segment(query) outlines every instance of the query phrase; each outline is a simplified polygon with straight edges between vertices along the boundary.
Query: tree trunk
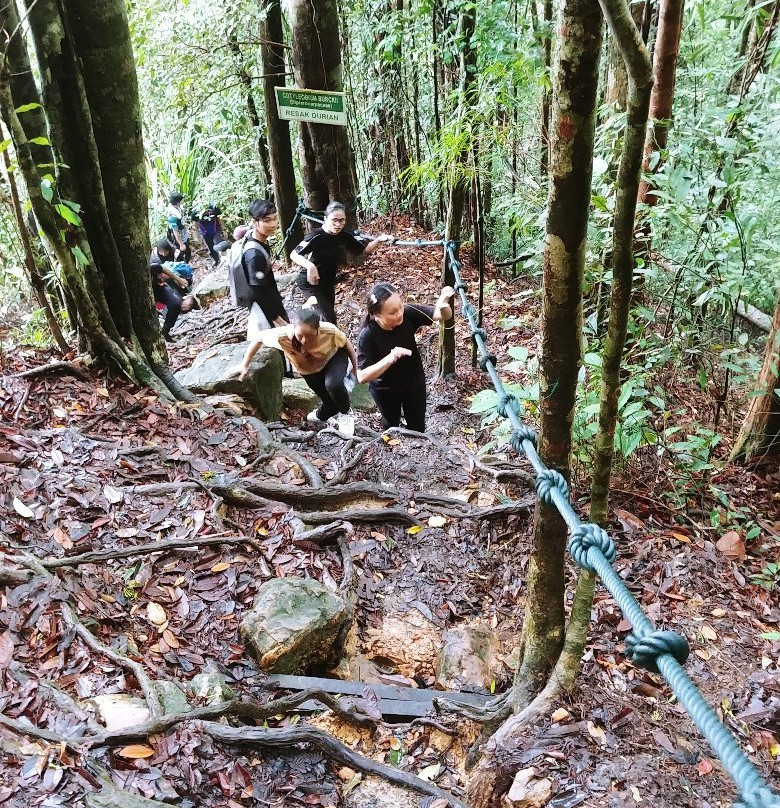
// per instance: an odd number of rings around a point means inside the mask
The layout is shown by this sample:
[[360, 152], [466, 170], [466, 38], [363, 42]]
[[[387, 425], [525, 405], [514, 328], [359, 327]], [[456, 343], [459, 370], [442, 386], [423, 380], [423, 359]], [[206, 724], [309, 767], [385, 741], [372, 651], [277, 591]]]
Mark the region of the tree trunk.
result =
[[608, 514], [608, 497], [621, 383], [620, 368], [625, 344], [635, 263], [633, 248], [634, 242], [634, 226], [652, 83], [652, 72], [649, 55], [624, 0], [599, 0], [624, 62], [629, 84], [629, 94], [620, 165], [618, 169], [611, 255], [612, 276], [609, 319], [603, 352], [599, 418], [599, 429], [595, 443], [595, 454], [591, 495], [591, 521], [604, 525]]
[[[654, 48], [653, 69], [654, 82], [651, 94], [649, 115], [652, 122], [648, 130], [645, 145], [645, 154], [642, 170], [644, 174], [657, 172], [662, 164], [661, 153], [667, 146], [673, 106], [677, 64], [684, 7], [684, 0], [662, 0], [659, 15], [658, 31]], [[643, 178], [640, 183], [638, 193], [640, 202], [652, 206], [656, 204], [658, 198], [651, 192], [655, 186]], [[656, 164], [651, 169], [650, 162], [655, 153], [658, 157]]]
[[[235, 59], [238, 78], [246, 93], [246, 105], [249, 121], [255, 135], [258, 154], [260, 164], [261, 182], [263, 189], [262, 195], [265, 197], [271, 185], [271, 174], [269, 152], [269, 147], [264, 134], [253, 91], [252, 79], [247, 69], [235, 34], [230, 34], [228, 41], [228, 46]], [[264, 52], [266, 45], [263, 41], [261, 45], [261, 53]], [[271, 97], [275, 108], [275, 99], [272, 92]], [[266, 94], [266, 106], [270, 103]]]
[[731, 460], [755, 461], [767, 455], [776, 456], [780, 451], [780, 397], [777, 392], [780, 387], [780, 297], [775, 309], [772, 325], [767, 342], [763, 363], [756, 387], [760, 394], [751, 398], [747, 414], [731, 454]]
[[124, 0], [96, 0], [88, 6], [81, 0], [73, 0], [64, 11], [56, 0], [37, 0], [29, 3], [27, 16], [40, 70], [43, 106], [53, 153], [63, 157], [49, 186], [41, 186], [30, 144], [13, 103], [9, 76], [16, 68], [4, 62], [0, 79], [0, 105], [10, 132], [30, 203], [43, 233], [60, 266], [64, 291], [76, 312], [73, 325], [79, 329], [79, 338], [96, 358], [115, 365], [129, 379], [152, 386], [161, 395], [192, 399], [191, 394], [179, 385], [163, 362], [166, 356], [153, 306], [146, 256], [148, 247], [146, 190], [137, 85]]
[[[117, 0], [69, 0], [67, 7], [68, 24], [81, 65], [88, 108], [98, 159], [98, 165], [84, 166], [84, 170], [99, 172], [101, 194], [91, 201], [94, 207], [104, 204], [110, 231], [99, 236], [115, 244], [118, 252], [119, 270], [127, 289], [132, 291], [128, 300], [132, 323], [132, 333], [137, 337], [146, 356], [155, 364], [166, 359], [159, 332], [159, 319], [154, 307], [148, 265], [149, 238], [147, 213], [148, 198], [139, 96], [134, 57], [124, 2]], [[107, 278], [108, 285], [114, 285], [115, 278]]]
[[[261, 0], [266, 14], [261, 34], [263, 40], [261, 48], [266, 127], [274, 192], [274, 201], [278, 210], [282, 232], [286, 233], [296, 215], [297, 195], [289, 122], [279, 118], [274, 87], [285, 87], [285, 54], [281, 4], [279, 0]], [[287, 259], [302, 237], [301, 223], [297, 221], [284, 246]]]
[[[614, 110], [622, 112], [626, 110], [629, 86], [628, 72], [623, 57], [620, 45], [613, 34], [610, 38], [608, 57], [609, 65], [605, 97], [606, 103], [612, 106]], [[630, 11], [633, 21], [637, 28], [641, 28], [646, 3], [642, 2], [631, 2]]]
[[[355, 206], [357, 194], [354, 156], [345, 126], [300, 122], [302, 172], [307, 204], [312, 209], [323, 210], [330, 200], [337, 200], [345, 204], [347, 211], [347, 227], [354, 228], [356, 224]], [[334, 91], [343, 91], [338, 9], [336, 0], [291, 0], [292, 51], [293, 65], [297, 86], [303, 89]]]
[[18, 236], [22, 244], [28, 279], [40, 306], [43, 311], [53, 339], [57, 345], [62, 355], [68, 354], [71, 349], [64, 337], [51, 302], [46, 292], [46, 286], [34, 256], [29, 233], [25, 224], [20, 200], [14, 175], [10, 168], [10, 162], [7, 148], [2, 152], [6, 180], [8, 184], [10, 193], [10, 204], [16, 225]]
[[[543, 176], [547, 174], [549, 163], [549, 153], [550, 149], [549, 136], [550, 105], [552, 91], [550, 86], [545, 82], [542, 90], [541, 113], [541, 128], [540, 132], [541, 152], [540, 169]], [[546, 32], [543, 41], [543, 52], [545, 73], [549, 72], [552, 62], [552, 39]], [[544, 0], [543, 15], [545, 27], [551, 27], [553, 19], [553, 0]], [[513, 254], [516, 254], [516, 246], [513, 242]]]
[[[581, 356], [582, 287], [591, 186], [597, 87], [603, 18], [599, 6], [589, 0], [567, 0], [563, 3], [556, 39], [551, 130], [551, 159], [546, 242], [543, 263], [542, 347], [539, 373], [541, 421], [539, 451], [542, 461], [568, 478], [577, 375]], [[535, 511], [533, 545], [528, 576], [528, 597], [523, 632], [523, 661], [516, 677], [513, 692], [515, 709], [521, 708], [544, 685], [561, 652], [564, 638], [564, 566], [565, 524], [553, 506], [539, 503]], [[507, 758], [521, 729], [502, 734], [500, 741], [488, 743], [487, 752], [471, 779], [468, 799], [475, 808], [491, 808], [500, 804], [500, 784], [505, 781]]]
[[[41, 103], [41, 99], [34, 78], [16, 6], [15, 0], [9, 0], [0, 6], [0, 28], [8, 39], [6, 59], [13, 69], [9, 77], [10, 90], [15, 108], [31, 105], [30, 109], [18, 115], [27, 139], [48, 138], [46, 119]], [[30, 143], [30, 149], [33, 160], [40, 174], [53, 173], [54, 157], [50, 146], [42, 143]]]
[[[471, 46], [476, 23], [476, 6], [468, 2], [463, 7], [460, 18], [458, 39], [462, 44], [460, 60], [460, 89], [457, 113], [462, 125], [466, 126], [474, 100], [474, 94], [476, 86], [476, 50]], [[445, 233], [445, 240], [458, 242], [461, 236], [463, 220], [470, 181], [467, 174], [470, 150], [470, 144], [466, 143], [462, 149], [451, 181]], [[454, 316], [440, 323], [439, 332], [440, 343], [438, 368], [441, 378], [455, 373], [455, 335]], [[448, 251], [445, 250], [441, 278], [442, 286], [454, 284], [454, 276], [450, 264]]]

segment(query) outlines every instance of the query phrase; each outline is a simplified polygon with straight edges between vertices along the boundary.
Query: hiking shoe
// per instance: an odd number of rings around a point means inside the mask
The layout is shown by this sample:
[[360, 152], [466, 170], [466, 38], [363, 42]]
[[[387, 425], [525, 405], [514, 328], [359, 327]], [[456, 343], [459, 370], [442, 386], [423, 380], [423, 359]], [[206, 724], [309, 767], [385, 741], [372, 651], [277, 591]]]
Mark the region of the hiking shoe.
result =
[[316, 409], [307, 414], [306, 420], [311, 423], [323, 423], [323, 419], [320, 418], [319, 411], [320, 410]]
[[350, 410], [346, 413], [339, 413], [335, 418], [337, 430], [344, 435], [351, 437], [354, 435], [355, 427], [355, 420], [353, 411]]

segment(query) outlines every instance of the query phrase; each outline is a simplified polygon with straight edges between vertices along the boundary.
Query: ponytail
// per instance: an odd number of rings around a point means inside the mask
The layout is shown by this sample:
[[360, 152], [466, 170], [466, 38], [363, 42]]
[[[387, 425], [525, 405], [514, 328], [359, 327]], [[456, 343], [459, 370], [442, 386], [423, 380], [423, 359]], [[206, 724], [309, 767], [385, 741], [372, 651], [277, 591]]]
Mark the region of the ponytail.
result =
[[367, 300], [367, 311], [361, 324], [361, 328], [366, 327], [371, 321], [376, 314], [380, 313], [384, 302], [394, 294], [398, 294], [398, 290], [391, 284], [386, 282], [381, 282], [374, 286]]

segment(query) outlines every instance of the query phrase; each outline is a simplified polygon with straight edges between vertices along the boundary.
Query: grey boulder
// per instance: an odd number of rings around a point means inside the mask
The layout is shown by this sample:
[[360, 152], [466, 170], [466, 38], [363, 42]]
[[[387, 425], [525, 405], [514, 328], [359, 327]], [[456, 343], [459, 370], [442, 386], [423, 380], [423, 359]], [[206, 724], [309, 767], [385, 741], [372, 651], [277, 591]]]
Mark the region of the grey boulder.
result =
[[294, 673], [313, 663], [329, 664], [337, 659], [343, 634], [350, 620], [350, 613], [346, 602], [317, 581], [297, 578], [283, 578], [266, 582], [258, 591], [252, 609], [246, 614], [239, 627], [240, 633], [263, 669], [277, 673]]
[[282, 381], [284, 373], [282, 354], [278, 350], [261, 347], [250, 364], [250, 371], [244, 382], [230, 375], [230, 371], [240, 364], [249, 343], [244, 342], [239, 344], [214, 346], [203, 351], [197, 356], [190, 367], [179, 371], [175, 375], [176, 379], [194, 392], [201, 395], [236, 394], [251, 402], [259, 411], [261, 417], [267, 420], [276, 420], [282, 409]]

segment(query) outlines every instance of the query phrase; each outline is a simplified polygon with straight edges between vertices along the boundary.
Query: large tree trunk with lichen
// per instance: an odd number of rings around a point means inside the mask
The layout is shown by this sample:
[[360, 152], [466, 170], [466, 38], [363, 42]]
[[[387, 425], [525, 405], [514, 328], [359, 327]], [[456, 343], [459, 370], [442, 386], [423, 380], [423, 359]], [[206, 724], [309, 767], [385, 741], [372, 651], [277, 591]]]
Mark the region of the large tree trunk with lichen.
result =
[[[357, 222], [355, 208], [357, 194], [355, 162], [346, 127], [301, 121], [301, 163], [306, 205], [315, 210], [323, 210], [331, 199], [344, 203], [347, 209], [347, 227], [354, 228]], [[336, 0], [291, 0], [292, 58], [295, 78], [298, 88], [339, 92], [343, 90], [338, 7]]]
[[777, 391], [780, 387], [780, 299], [778, 299], [760, 373], [756, 387], [758, 394], [751, 398], [749, 408], [731, 455], [732, 459], [739, 459], [745, 461], [755, 461], [767, 457], [776, 457], [780, 452], [780, 396]]
[[[136, 75], [124, 3], [120, 0], [74, 1], [64, 6], [54, 0], [37, 0], [27, 5], [27, 17], [40, 71], [41, 97], [54, 159], [54, 173], [48, 185], [41, 184], [31, 142], [14, 105], [10, 76], [17, 72], [17, 65], [4, 63], [0, 86], [0, 101], [32, 207], [48, 245], [56, 257], [68, 299], [73, 301], [80, 340], [92, 354], [132, 379], [153, 386], [159, 393], [191, 397], [173, 378], [163, 362], [167, 359], [153, 305], [146, 255], [148, 250], [146, 185]], [[20, 69], [29, 69], [30, 60], [25, 49], [17, 51]]]
[[[542, 345], [539, 376], [541, 423], [538, 448], [542, 461], [568, 478], [576, 384], [581, 355], [582, 286], [591, 185], [597, 85], [603, 19], [598, 5], [588, 0], [567, 0], [563, 3], [557, 31], [553, 77], [553, 98], [547, 231], [543, 268]], [[554, 506], [539, 502], [535, 512], [533, 546], [528, 575], [528, 596], [523, 632], [523, 660], [516, 677], [513, 693], [515, 710], [522, 709], [545, 684], [560, 655], [564, 639], [564, 557], [566, 526]], [[499, 732], [498, 740], [489, 742], [484, 757], [472, 776], [468, 797], [474, 808], [491, 808], [500, 804], [501, 788], [506, 782], [506, 765], [517, 742], [517, 732]]]
[[[464, 129], [468, 129], [476, 88], [476, 52], [472, 42], [476, 24], [476, 5], [466, 2], [461, 12], [458, 30], [458, 38], [462, 45], [460, 60], [460, 80], [457, 115], [458, 120]], [[467, 138], [451, 177], [445, 234], [445, 241], [460, 241], [467, 196], [471, 181], [468, 170], [468, 164], [472, 150]], [[441, 377], [455, 373], [455, 333], [454, 316], [442, 322], [439, 328], [440, 343], [438, 369]], [[441, 278], [442, 286], [454, 284], [454, 277], [447, 252], [445, 249]]]
[[[297, 205], [296, 184], [290, 134], [289, 122], [279, 118], [274, 87], [285, 87], [285, 54], [281, 4], [279, 0], [262, 0], [266, 15], [262, 30], [261, 56], [262, 60], [266, 126], [275, 204], [278, 210], [282, 230], [285, 234], [295, 218]], [[297, 221], [285, 242], [284, 248], [288, 259], [292, 250], [298, 243], [302, 235], [301, 225]]]

